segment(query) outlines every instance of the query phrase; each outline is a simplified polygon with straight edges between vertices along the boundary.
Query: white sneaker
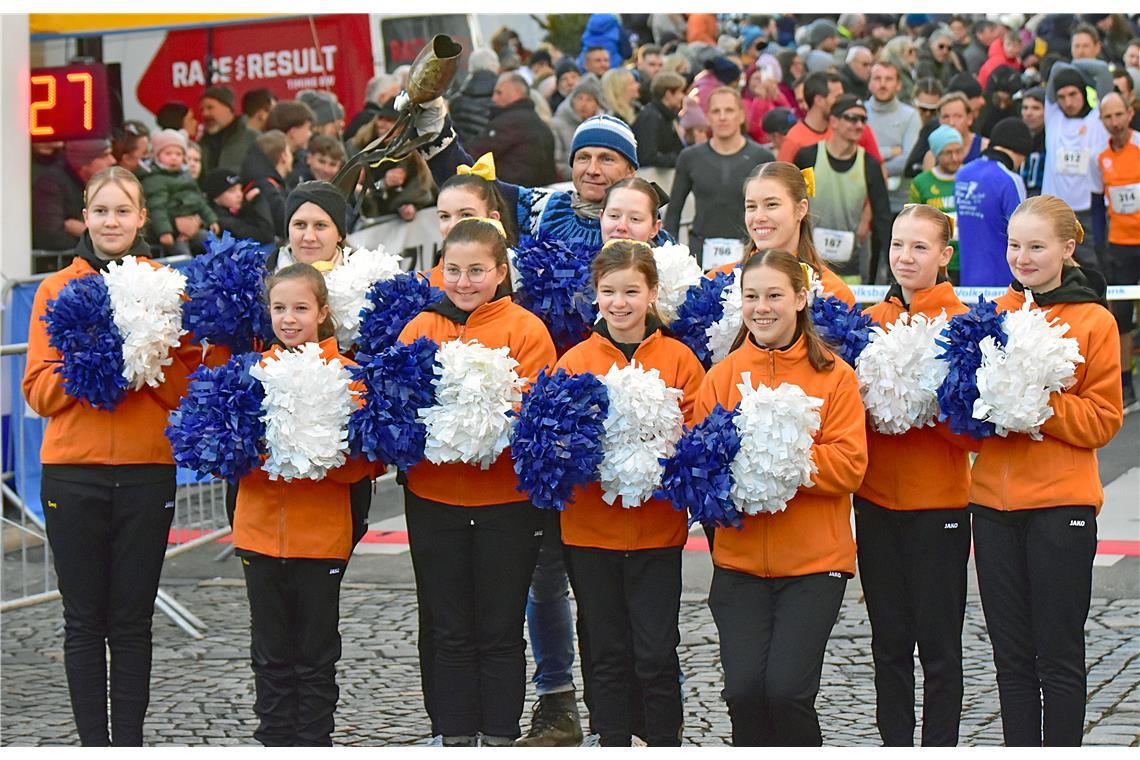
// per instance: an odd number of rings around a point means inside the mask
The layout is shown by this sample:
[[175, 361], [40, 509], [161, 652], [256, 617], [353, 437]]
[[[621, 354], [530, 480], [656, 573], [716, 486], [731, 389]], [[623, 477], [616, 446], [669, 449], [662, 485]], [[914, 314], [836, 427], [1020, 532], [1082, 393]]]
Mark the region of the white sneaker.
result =
[[600, 747], [600, 734], [593, 733], [586, 736], [583, 740], [580, 746], [583, 747]]

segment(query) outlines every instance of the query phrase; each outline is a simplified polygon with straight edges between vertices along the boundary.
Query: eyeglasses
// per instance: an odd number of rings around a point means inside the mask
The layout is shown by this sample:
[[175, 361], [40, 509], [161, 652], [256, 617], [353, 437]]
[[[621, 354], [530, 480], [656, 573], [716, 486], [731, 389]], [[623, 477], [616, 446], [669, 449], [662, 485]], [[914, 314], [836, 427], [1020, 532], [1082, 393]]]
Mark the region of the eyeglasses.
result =
[[479, 284], [483, 282], [490, 270], [482, 267], [473, 267], [466, 269], [462, 269], [458, 267], [447, 267], [442, 270], [442, 278], [446, 283], [453, 284], [458, 283], [462, 278], [465, 273], [469, 282], [473, 284]]
[[867, 116], [863, 115], [843, 114], [841, 118], [851, 124], [865, 124], [867, 121]]

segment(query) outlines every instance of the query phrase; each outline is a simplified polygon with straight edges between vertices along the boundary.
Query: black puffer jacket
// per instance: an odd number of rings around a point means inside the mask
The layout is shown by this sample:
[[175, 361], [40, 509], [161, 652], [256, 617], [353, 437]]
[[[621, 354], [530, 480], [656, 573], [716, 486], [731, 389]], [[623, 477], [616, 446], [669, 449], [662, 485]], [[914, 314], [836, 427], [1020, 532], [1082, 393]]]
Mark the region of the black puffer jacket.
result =
[[492, 152], [495, 158], [496, 170], [499, 180], [527, 187], [538, 187], [556, 182], [554, 158], [554, 134], [536, 113], [533, 101], [525, 97], [501, 109], [496, 108], [485, 132], [466, 144], [472, 155], [479, 156], [486, 152]]
[[449, 102], [450, 113], [453, 125], [462, 143], [468, 144], [484, 132], [491, 117], [491, 111], [493, 104], [491, 99], [498, 77], [494, 72], [483, 70], [471, 73], [464, 83], [459, 94], [455, 95]]

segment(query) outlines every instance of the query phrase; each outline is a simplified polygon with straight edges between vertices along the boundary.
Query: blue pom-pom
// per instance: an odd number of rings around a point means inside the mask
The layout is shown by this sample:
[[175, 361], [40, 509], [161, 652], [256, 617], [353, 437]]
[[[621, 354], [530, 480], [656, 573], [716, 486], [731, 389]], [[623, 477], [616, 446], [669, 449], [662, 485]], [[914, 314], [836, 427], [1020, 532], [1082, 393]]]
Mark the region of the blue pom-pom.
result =
[[187, 294], [190, 300], [183, 304], [183, 325], [196, 339], [227, 347], [234, 353], [251, 351], [257, 341], [271, 341], [273, 337], [272, 326], [264, 296], [265, 283], [268, 273], [260, 243], [247, 239], [237, 240], [226, 230], [220, 239], [210, 234], [205, 244], [206, 252], [192, 260], [185, 269]]
[[835, 348], [839, 354], [849, 365], [854, 366], [857, 358], [868, 344], [872, 326], [876, 324], [870, 316], [863, 313], [858, 304], [849, 306], [841, 300], [830, 294], [816, 296], [811, 306], [811, 317], [816, 330], [824, 341]]
[[123, 373], [123, 338], [115, 325], [108, 289], [103, 276], [89, 275], [71, 280], [62, 289], [57, 298], [47, 301], [45, 313], [41, 318], [45, 323], [50, 345], [62, 354], [62, 363], [54, 369], [64, 378], [64, 393], [87, 403], [95, 409], [113, 410], [124, 397], [129, 385]]
[[707, 369], [712, 361], [712, 353], [708, 346], [707, 328], [724, 317], [722, 298], [723, 291], [733, 282], [733, 275], [721, 272], [713, 278], [702, 278], [699, 283], [690, 287], [686, 295], [686, 299], [678, 309], [678, 317], [669, 327], [674, 336], [690, 348]]
[[586, 339], [598, 316], [590, 272], [590, 266], [595, 252], [583, 244], [568, 244], [554, 237], [543, 235], [532, 237], [524, 235], [516, 249], [514, 264], [519, 276], [519, 284], [516, 302], [540, 318], [547, 327], [559, 353]]
[[417, 411], [435, 404], [435, 388], [433, 382], [437, 376], [435, 365], [437, 344], [424, 336], [409, 344], [396, 344], [374, 356], [358, 353], [356, 357], [359, 364], [350, 368], [353, 378], [365, 385], [365, 404], [351, 414], [348, 429], [350, 446], [354, 455], [366, 455], [370, 461], [378, 461], [406, 470], [423, 459], [426, 440], [426, 428], [417, 418]]
[[606, 386], [592, 374], [572, 375], [560, 368], [552, 376], [542, 373], [524, 396], [510, 442], [515, 471], [519, 477], [519, 490], [528, 494], [532, 503], [539, 508], [562, 510], [570, 503], [574, 489], [595, 479], [603, 458], [604, 421], [610, 407]]
[[733, 482], [730, 466], [740, 448], [740, 439], [735, 424], [736, 411], [726, 411], [718, 404], [701, 423], [686, 431], [678, 442], [673, 456], [661, 461], [665, 466], [661, 487], [655, 496], [671, 500], [677, 510], [689, 509], [689, 525], [699, 522], [707, 526], [742, 528], [742, 517], [731, 497]]
[[937, 343], [944, 351], [936, 358], [948, 363], [948, 373], [937, 392], [941, 420], [946, 421], [954, 433], [980, 439], [993, 435], [995, 431], [993, 423], [975, 419], [972, 414], [974, 403], [979, 396], [976, 373], [981, 364], [982, 356], [979, 345], [985, 336], [992, 336], [1000, 347], [1006, 344], [1006, 336], [996, 309], [996, 302], [986, 300], [981, 296], [968, 312], [952, 317]]
[[238, 480], [259, 466], [266, 451], [264, 423], [261, 418], [264, 390], [261, 383], [250, 375], [249, 370], [261, 360], [259, 353], [251, 352], [231, 358], [226, 364], [216, 368], [201, 367], [191, 375], [188, 392], [177, 409], [171, 413], [166, 431], [175, 461], [181, 466], [204, 476], [210, 475], [229, 480]]
[[399, 334], [408, 323], [428, 306], [442, 299], [444, 295], [441, 290], [431, 285], [426, 277], [413, 272], [406, 272], [389, 279], [377, 282], [368, 290], [367, 299], [372, 305], [371, 310], [363, 310], [356, 346], [359, 353], [376, 356], [396, 343]]

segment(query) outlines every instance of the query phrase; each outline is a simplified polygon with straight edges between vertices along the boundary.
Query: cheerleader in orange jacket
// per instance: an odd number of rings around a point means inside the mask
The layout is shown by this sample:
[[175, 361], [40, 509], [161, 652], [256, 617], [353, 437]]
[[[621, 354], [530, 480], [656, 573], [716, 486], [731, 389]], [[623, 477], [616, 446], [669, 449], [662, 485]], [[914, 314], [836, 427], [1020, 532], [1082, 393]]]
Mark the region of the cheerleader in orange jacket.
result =
[[[46, 278], [36, 291], [29, 328], [27, 361], [22, 386], [28, 406], [47, 421], [41, 454], [43, 469], [41, 491], [46, 528], [63, 601], [65, 670], [79, 739], [84, 746], [140, 746], [149, 699], [152, 615], [170, 527], [175, 512], [176, 470], [170, 445], [164, 434], [168, 416], [188, 389], [188, 373], [197, 366], [202, 350], [184, 339], [164, 370], [165, 380], [159, 386], [130, 390], [111, 412], [97, 409], [65, 392], [63, 378], [57, 371], [62, 357], [50, 344], [43, 318], [48, 301], [57, 298], [69, 281], [107, 271], [108, 264], [132, 255], [145, 262], [150, 250], [141, 234], [147, 220], [141, 184], [132, 173], [115, 166], [95, 174], [86, 185], [84, 217], [87, 228], [68, 267]], [[110, 731], [108, 727], [108, 647], [110, 651]]]
[[752, 380], [773, 388], [785, 383], [797, 384], [809, 396], [822, 399], [821, 424], [810, 453], [817, 468], [811, 488], [801, 487], [782, 513], [743, 516], [743, 528], [718, 529], [712, 557], [715, 568], [708, 602], [719, 632], [727, 702], [732, 723], [733, 746], [820, 746], [822, 737], [815, 707], [826, 644], [839, 611], [847, 581], [855, 572], [856, 550], [850, 527], [851, 495], [863, 479], [867, 458], [864, 412], [854, 371], [819, 340], [808, 314], [806, 272], [797, 258], [786, 251], [769, 251], [750, 258], [742, 270], [743, 326], [733, 351], [708, 372], [697, 397], [693, 423], [700, 423], [718, 404], [729, 411], [739, 405], [741, 374], [750, 372]]
[[[485, 746], [508, 745], [517, 737], [525, 692], [525, 646], [522, 630], [527, 594], [543, 530], [543, 514], [521, 495], [508, 449], [487, 470], [463, 463], [435, 464], [424, 460], [406, 472], [405, 503], [410, 548], [416, 571], [419, 602], [428, 605], [431, 615], [421, 617], [434, 646], [430, 670], [433, 694], [430, 716], [445, 745], [473, 746], [479, 733]], [[446, 297], [413, 319], [399, 335], [403, 344], [424, 336], [439, 344], [454, 340], [476, 341], [489, 348], [507, 347], [520, 377], [533, 378], [556, 363], [554, 344], [541, 320], [511, 301], [506, 242], [499, 225], [488, 220], [463, 219], [454, 226], [443, 245], [442, 274]]]
[[[860, 577], [871, 623], [876, 692], [876, 721], [885, 746], [913, 746], [915, 723], [915, 686], [913, 654], [917, 643], [923, 670], [923, 712], [921, 742], [923, 746], [956, 746], [963, 692], [961, 636], [965, 609], [966, 571], [970, 545], [968, 502], [970, 484], [968, 450], [941, 422], [934, 427], [913, 428], [899, 435], [887, 435], [868, 428], [868, 468], [854, 501]], [[895, 219], [890, 249], [890, 267], [896, 281], [884, 300], [865, 311], [883, 327], [894, 325], [902, 315], [951, 316], [967, 311], [944, 276], [951, 254], [952, 221], [939, 210], [923, 205], [908, 205]]]
[[[679, 746], [682, 722], [677, 646], [679, 642], [678, 618], [681, 587], [681, 552], [688, 533], [685, 513], [666, 501], [654, 498], [632, 509], [606, 503], [598, 481], [577, 490], [572, 503], [561, 515], [562, 540], [578, 607], [579, 626], [590, 646], [581, 649], [591, 688], [591, 722], [602, 746], [630, 746], [632, 726], [638, 726], [649, 746]], [[657, 369], [666, 386], [682, 390], [681, 408], [687, 421], [705, 370], [687, 346], [666, 335], [653, 309], [659, 279], [651, 248], [645, 243], [616, 239], [602, 248], [591, 268], [601, 318], [588, 339], [566, 352], [557, 365], [573, 374], [591, 373], [599, 376], [634, 363], [646, 369]], [[642, 716], [629, 715], [631, 691], [640, 691]]]
[[[260, 467], [240, 480], [232, 538], [246, 578], [251, 620], [251, 654], [256, 690], [254, 709], [260, 722], [253, 736], [265, 746], [330, 746], [339, 691], [334, 677], [342, 646], [338, 629], [340, 584], [353, 546], [350, 484], [374, 475], [374, 466], [365, 461], [351, 458], [321, 479], [272, 480]], [[323, 359], [349, 366], [352, 362], [339, 354], [323, 275], [309, 264], [292, 264], [271, 275], [266, 287], [274, 334], [279, 344], [262, 355], [267, 359], [310, 343], [319, 342]]]
[[1123, 421], [1118, 332], [1103, 299], [1104, 283], [1099, 274], [1078, 268], [1071, 258], [1084, 233], [1071, 208], [1054, 196], [1042, 195], [1023, 202], [1009, 219], [1007, 260], [1015, 279], [1008, 292], [997, 299], [999, 311], [1019, 310], [1027, 301], [1070, 327], [1065, 337], [1076, 338], [1083, 361], [1077, 365], [1074, 384], [1049, 398], [1053, 414], [1040, 428], [1041, 441], [1019, 432], [983, 439], [973, 467], [970, 497], [979, 587], [989, 635], [993, 646], [1005, 742], [1008, 746], [1080, 746], [1083, 737], [1087, 696], [1084, 627], [1090, 605], [1092, 565], [1096, 549], [1096, 517], [1104, 501], [1095, 453], [1115, 436]]
[[804, 173], [793, 164], [785, 162], [770, 162], [757, 166], [745, 181], [743, 189], [745, 204], [744, 224], [750, 236], [750, 242], [744, 253], [742, 262], [732, 262], [710, 270], [707, 275], [711, 277], [719, 273], [730, 273], [758, 251], [783, 250], [792, 252], [820, 278], [824, 292], [829, 293], [851, 306], [855, 305], [856, 300], [849, 286], [825, 264], [815, 247], [809, 213], [809, 199], [814, 193], [814, 178], [810, 187]]

